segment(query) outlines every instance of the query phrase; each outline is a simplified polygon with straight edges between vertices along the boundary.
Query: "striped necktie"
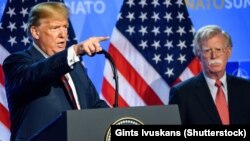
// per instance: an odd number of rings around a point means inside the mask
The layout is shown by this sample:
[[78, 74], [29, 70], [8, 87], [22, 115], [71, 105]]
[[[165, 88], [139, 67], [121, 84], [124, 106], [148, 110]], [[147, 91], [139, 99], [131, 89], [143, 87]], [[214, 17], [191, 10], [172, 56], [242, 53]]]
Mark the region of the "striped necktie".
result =
[[61, 79], [67, 92], [72, 104], [73, 104], [73, 108], [75, 109], [79, 109], [77, 107], [76, 101], [74, 97], [73, 92], [70, 86], [66, 77], [64, 76], [62, 76]]

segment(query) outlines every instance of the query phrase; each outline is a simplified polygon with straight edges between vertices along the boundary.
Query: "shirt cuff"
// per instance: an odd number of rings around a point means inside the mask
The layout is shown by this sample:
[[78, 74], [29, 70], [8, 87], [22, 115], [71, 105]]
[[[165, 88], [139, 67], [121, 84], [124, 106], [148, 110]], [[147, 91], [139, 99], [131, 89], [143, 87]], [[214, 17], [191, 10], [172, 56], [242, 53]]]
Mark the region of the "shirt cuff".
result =
[[80, 60], [79, 56], [76, 55], [73, 45], [68, 48], [68, 53], [67, 58], [68, 64], [73, 70], [73, 64], [80, 61]]

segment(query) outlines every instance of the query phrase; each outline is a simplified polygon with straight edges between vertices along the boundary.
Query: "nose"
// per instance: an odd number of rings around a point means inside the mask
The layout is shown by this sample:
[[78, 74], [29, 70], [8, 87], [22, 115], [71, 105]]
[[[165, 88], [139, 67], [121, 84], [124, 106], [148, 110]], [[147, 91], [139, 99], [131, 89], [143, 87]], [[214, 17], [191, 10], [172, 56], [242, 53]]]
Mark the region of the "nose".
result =
[[68, 34], [67, 29], [68, 28], [61, 27], [59, 31], [59, 35], [58, 33], [59, 37], [63, 38], [67, 37]]
[[211, 49], [211, 58], [216, 58], [218, 55], [217, 51], [215, 49]]

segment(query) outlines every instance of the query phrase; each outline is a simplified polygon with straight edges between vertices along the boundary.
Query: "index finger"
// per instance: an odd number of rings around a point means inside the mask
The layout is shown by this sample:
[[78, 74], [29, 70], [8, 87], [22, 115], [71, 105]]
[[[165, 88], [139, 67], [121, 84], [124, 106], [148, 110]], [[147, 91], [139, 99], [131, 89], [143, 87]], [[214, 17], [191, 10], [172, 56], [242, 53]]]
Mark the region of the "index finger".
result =
[[109, 39], [109, 36], [102, 36], [100, 37], [96, 37], [98, 41], [99, 42], [104, 41]]

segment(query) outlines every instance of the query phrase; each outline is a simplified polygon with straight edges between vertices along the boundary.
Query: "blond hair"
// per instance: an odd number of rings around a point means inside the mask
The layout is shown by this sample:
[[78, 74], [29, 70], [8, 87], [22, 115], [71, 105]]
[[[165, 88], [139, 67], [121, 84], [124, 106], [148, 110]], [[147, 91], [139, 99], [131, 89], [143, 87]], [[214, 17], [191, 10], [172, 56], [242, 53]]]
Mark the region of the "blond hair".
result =
[[69, 11], [65, 4], [60, 2], [43, 2], [38, 4], [33, 7], [32, 8], [29, 14], [28, 23], [28, 35], [31, 36], [30, 29], [33, 26], [39, 26], [40, 24], [40, 19], [55, 18], [59, 18], [68, 19], [69, 15]]

